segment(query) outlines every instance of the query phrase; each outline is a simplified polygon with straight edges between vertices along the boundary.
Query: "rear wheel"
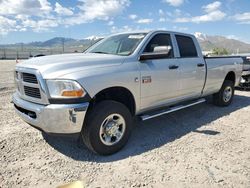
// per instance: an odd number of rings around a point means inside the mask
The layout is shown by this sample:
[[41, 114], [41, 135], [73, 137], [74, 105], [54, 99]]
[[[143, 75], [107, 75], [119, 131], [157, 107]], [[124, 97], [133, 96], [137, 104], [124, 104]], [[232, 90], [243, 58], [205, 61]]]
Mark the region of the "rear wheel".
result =
[[215, 105], [222, 106], [226, 106], [230, 105], [233, 99], [234, 95], [234, 85], [233, 81], [227, 80], [225, 80], [219, 92], [213, 95], [213, 100]]
[[83, 141], [88, 148], [94, 152], [103, 155], [107, 155], [112, 154], [120, 150], [127, 142], [129, 138], [132, 128], [132, 117], [130, 112], [125, 105], [115, 101], [107, 100], [108, 101], [103, 101], [97, 104], [92, 108], [87, 117], [86, 122], [83, 126], [82, 132], [81, 133]]

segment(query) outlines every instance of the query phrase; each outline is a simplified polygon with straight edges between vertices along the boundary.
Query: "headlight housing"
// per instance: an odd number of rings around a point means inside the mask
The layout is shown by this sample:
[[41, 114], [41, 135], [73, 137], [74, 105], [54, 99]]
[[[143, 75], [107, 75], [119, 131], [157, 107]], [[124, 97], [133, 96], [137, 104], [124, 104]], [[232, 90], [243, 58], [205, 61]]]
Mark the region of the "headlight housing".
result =
[[84, 97], [86, 93], [79, 83], [75, 81], [71, 80], [48, 80], [46, 81], [49, 92], [51, 98], [79, 98]]

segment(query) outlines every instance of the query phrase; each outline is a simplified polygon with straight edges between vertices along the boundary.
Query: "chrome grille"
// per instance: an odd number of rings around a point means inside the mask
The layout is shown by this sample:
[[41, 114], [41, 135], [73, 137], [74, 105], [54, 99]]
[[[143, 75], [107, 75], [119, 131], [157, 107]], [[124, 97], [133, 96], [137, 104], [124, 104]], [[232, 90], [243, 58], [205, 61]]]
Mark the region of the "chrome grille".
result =
[[34, 74], [26, 73], [22, 73], [22, 77], [24, 82], [37, 84], [38, 82], [36, 76]]
[[30, 97], [41, 99], [40, 89], [38, 88], [31, 87], [27, 86], [24, 86], [24, 91], [25, 95], [29, 96]]
[[20, 67], [16, 67], [15, 73], [14, 74], [17, 90], [18, 94], [22, 99], [36, 103], [41, 104], [49, 104], [46, 92], [45, 86], [45, 82], [42, 77], [39, 71], [38, 71], [34, 69]]

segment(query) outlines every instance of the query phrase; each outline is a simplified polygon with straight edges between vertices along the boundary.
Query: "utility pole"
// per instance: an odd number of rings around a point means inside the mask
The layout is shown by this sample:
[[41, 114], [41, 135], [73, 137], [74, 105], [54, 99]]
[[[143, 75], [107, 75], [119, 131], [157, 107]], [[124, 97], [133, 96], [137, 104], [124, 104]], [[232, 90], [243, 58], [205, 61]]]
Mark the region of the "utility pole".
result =
[[64, 52], [64, 48], [65, 38], [62, 38], [62, 44], [63, 54]]
[[22, 44], [21, 42], [21, 50], [23, 53], [24, 46], [23, 42]]
[[3, 58], [6, 59], [6, 50], [7, 49], [3, 48]]

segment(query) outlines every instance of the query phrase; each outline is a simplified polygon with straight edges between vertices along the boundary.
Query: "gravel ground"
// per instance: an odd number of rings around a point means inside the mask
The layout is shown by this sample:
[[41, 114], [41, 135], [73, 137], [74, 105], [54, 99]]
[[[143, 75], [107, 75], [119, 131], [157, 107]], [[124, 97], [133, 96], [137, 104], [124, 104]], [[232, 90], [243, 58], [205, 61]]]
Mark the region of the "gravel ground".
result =
[[12, 77], [12, 70], [15, 63], [12, 61], [0, 62], [0, 129], [1, 133], [0, 142], [0, 188], [11, 187], [55, 187], [61, 184], [77, 180], [83, 181], [87, 187], [188, 187], [250, 187], [250, 92], [236, 91], [235, 99], [230, 107], [222, 108], [214, 106], [209, 102], [148, 121], [135, 123], [135, 129], [127, 146], [120, 152], [112, 156], [104, 157], [96, 155], [88, 151], [83, 144], [77, 142], [75, 138], [67, 137], [49, 136], [44, 134], [25, 123], [14, 113], [13, 107], [10, 103], [11, 95], [14, 91]]

